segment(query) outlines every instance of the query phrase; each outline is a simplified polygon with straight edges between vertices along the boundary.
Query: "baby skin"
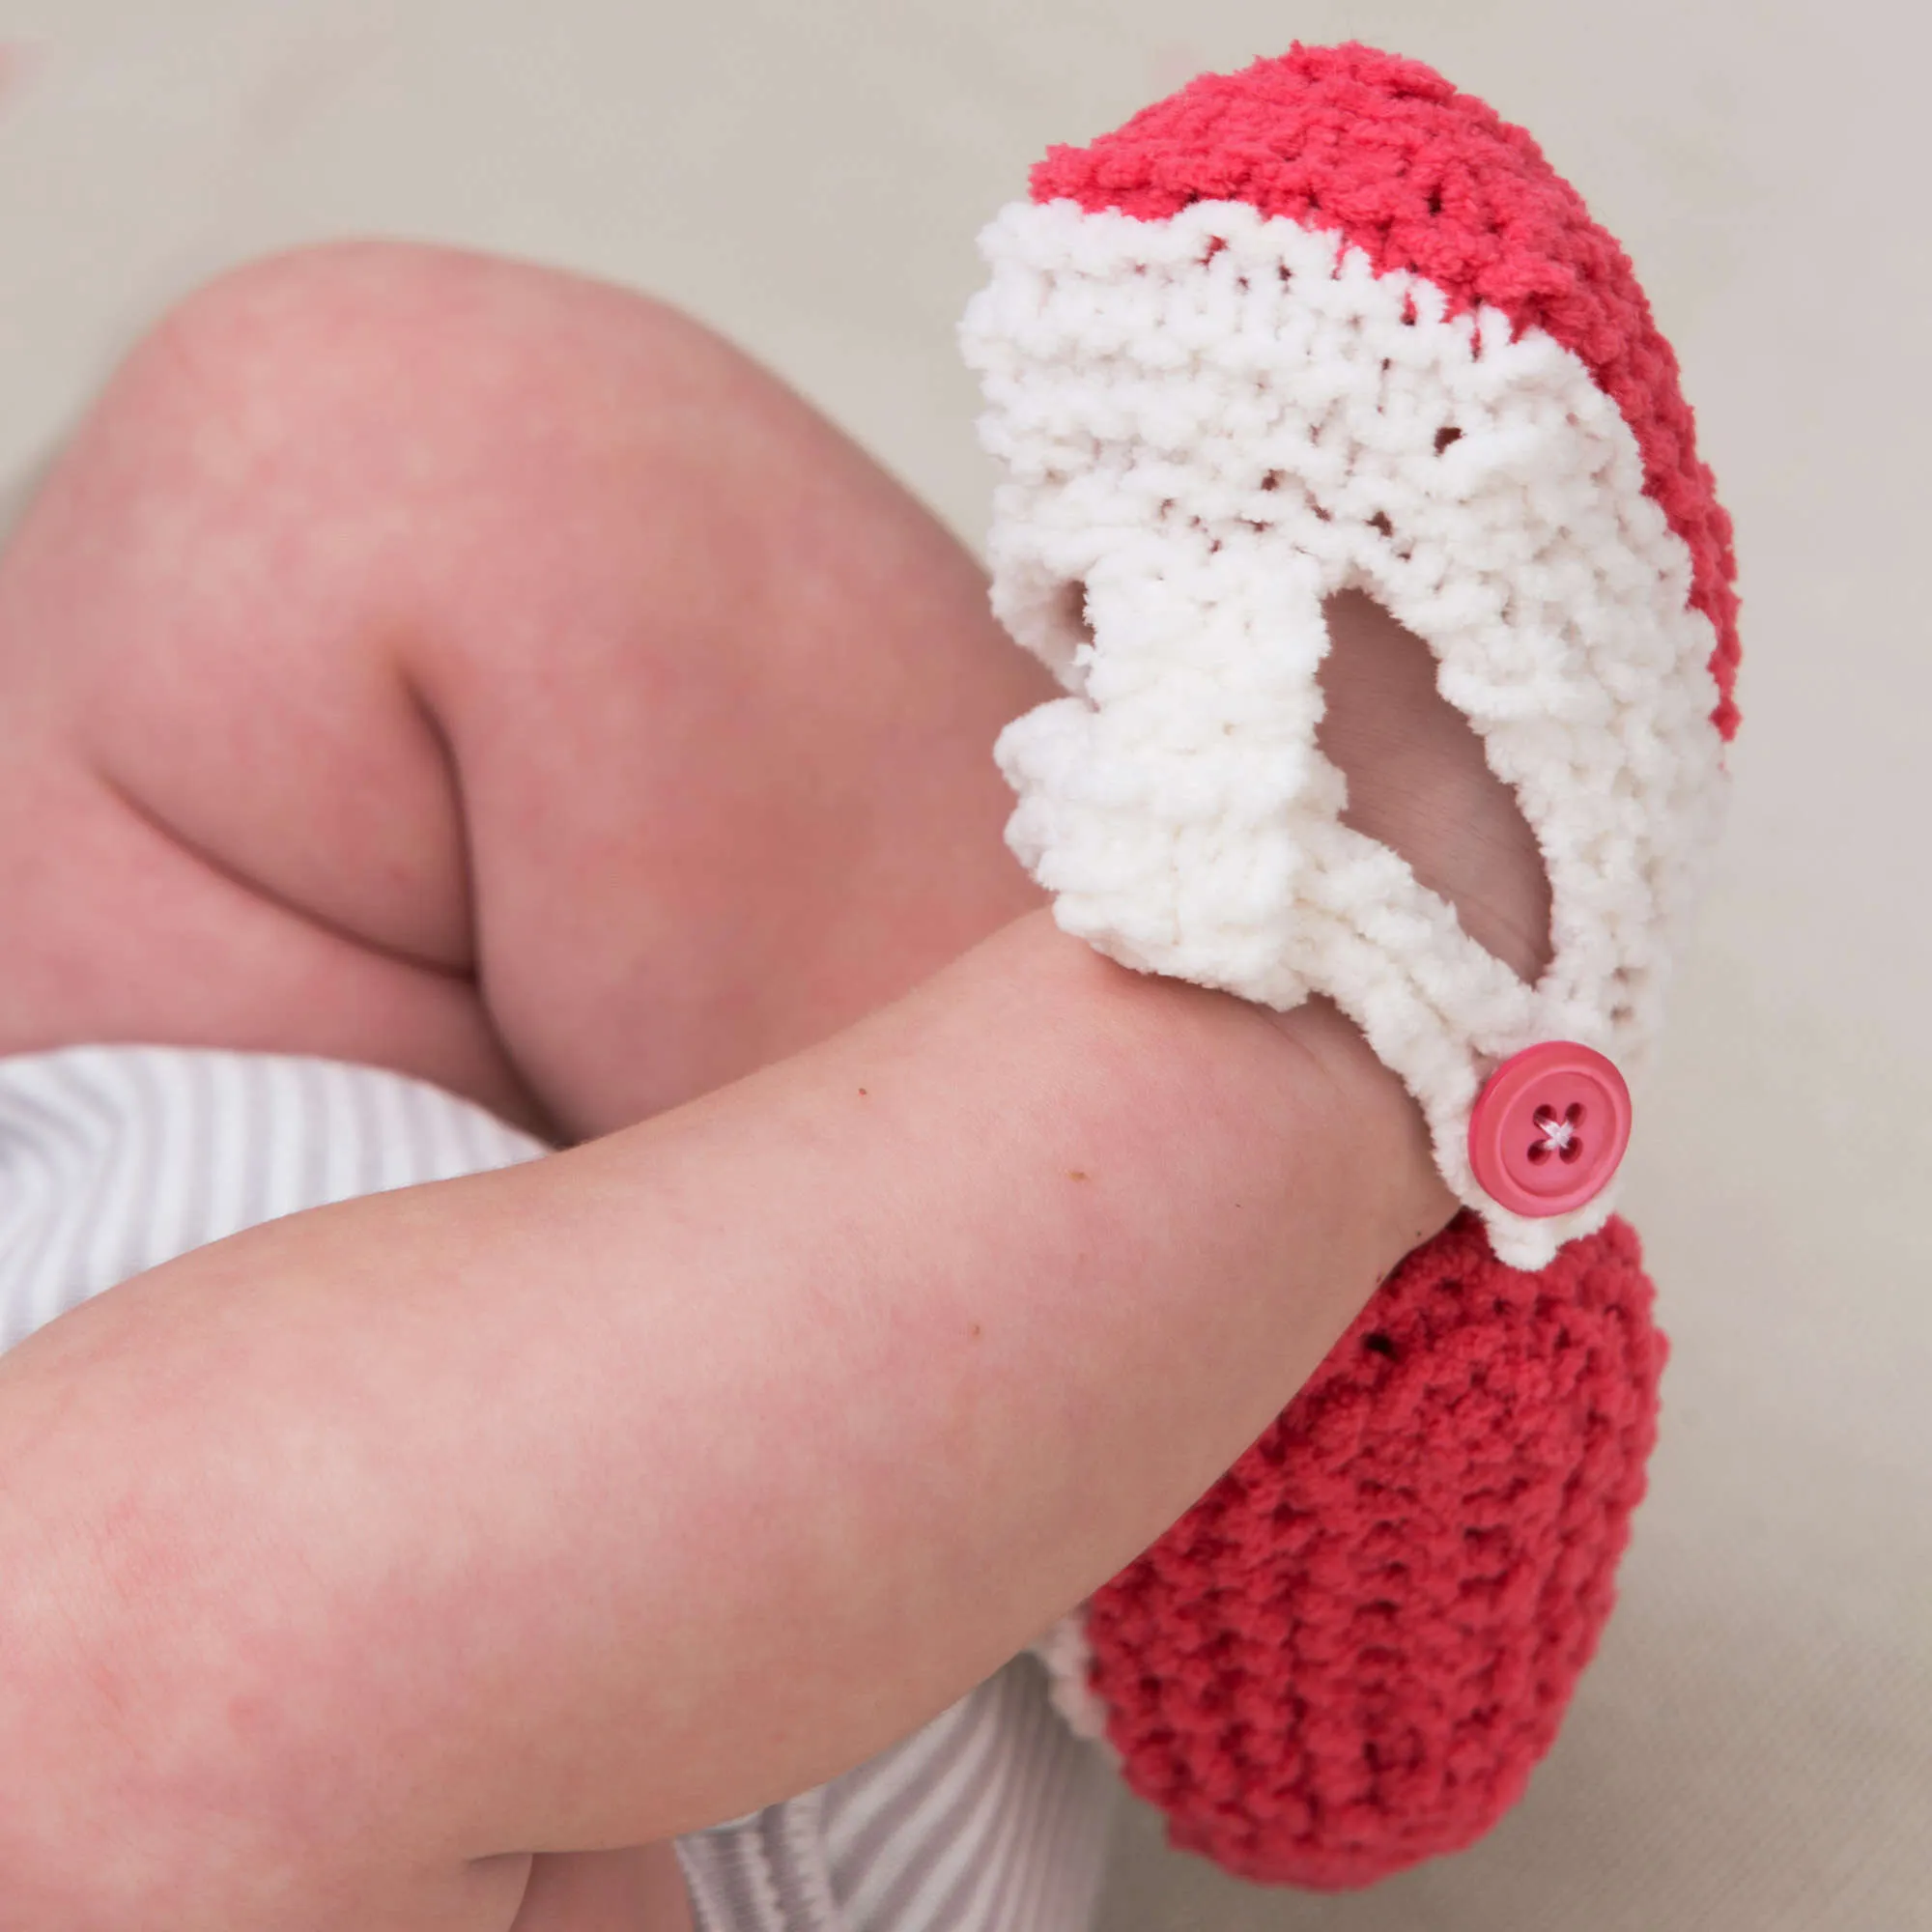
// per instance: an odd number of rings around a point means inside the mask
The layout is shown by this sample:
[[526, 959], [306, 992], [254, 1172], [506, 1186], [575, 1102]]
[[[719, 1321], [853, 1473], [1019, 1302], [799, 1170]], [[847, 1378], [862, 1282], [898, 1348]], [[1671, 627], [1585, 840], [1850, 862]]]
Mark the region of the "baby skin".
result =
[[[0, 563], [0, 1054], [130, 1039], [320, 1055], [400, 1069], [474, 1099], [565, 1150], [527, 1166], [293, 1216], [184, 1257], [75, 1309], [0, 1362], [0, 1924], [115, 1932], [634, 1932], [691, 1923], [670, 1837], [815, 1785], [904, 1735], [996, 1668], [1172, 1523], [1282, 1407], [1388, 1269], [1451, 1215], [1411, 1102], [1341, 1017], [1319, 1003], [1285, 1015], [1116, 968], [1059, 932], [999, 840], [1009, 800], [988, 755], [997, 729], [1049, 689], [989, 617], [978, 566], [897, 485], [773, 379], [689, 320], [628, 293], [512, 264], [398, 245], [316, 249], [246, 269], [187, 300], [134, 352], [37, 497]], [[1547, 957], [1548, 900], [1533, 840], [1411, 639], [1369, 604], [1334, 605], [1323, 747], [1350, 778], [1350, 822], [1399, 848], [1492, 951], [1527, 976]]]

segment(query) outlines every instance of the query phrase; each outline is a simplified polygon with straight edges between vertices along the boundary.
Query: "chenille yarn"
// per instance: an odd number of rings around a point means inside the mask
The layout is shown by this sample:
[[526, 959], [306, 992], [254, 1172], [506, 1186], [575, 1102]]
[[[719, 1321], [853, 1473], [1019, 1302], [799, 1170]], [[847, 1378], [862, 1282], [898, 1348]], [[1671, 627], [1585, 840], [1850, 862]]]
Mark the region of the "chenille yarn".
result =
[[[1038, 1645], [1074, 1727], [1108, 1738], [1135, 1790], [1166, 1811], [1173, 1839], [1252, 1878], [1323, 1888], [1359, 1885], [1480, 1837], [1523, 1790], [1599, 1641], [1654, 1436], [1663, 1349], [1635, 1238], [1603, 1196], [1564, 1216], [1519, 1218], [1476, 1186], [1465, 1147], [1472, 1103], [1496, 1065], [1543, 1039], [1583, 1042], [1638, 1076], [1721, 809], [1739, 654], [1731, 536], [1664, 342], [1625, 255], [1523, 133], [1420, 64], [1354, 45], [1305, 49], [1196, 82], [1084, 149], [1054, 149], [980, 240], [992, 277], [962, 322], [962, 346], [985, 391], [982, 440], [1004, 468], [989, 545], [995, 611], [1070, 694], [1009, 726], [998, 756], [1020, 798], [1007, 836], [1068, 929], [1123, 962], [1289, 1009], [1316, 991], [1334, 997], [1423, 1106], [1443, 1178], [1470, 1211], [1408, 1258], [1276, 1425], [1179, 1525]], [[1538, 838], [1553, 892], [1552, 965], [1532, 988], [1479, 950], [1400, 858], [1341, 826], [1347, 783], [1317, 750], [1325, 600], [1361, 588], [1433, 648], [1442, 695], [1465, 714]]]
[[1500, 1265], [1467, 1215], [1403, 1264], [1285, 1413], [1190, 1514], [1090, 1603], [1085, 1623], [1093, 1691], [1108, 1711], [1107, 1733], [1132, 1789], [1166, 1812], [1173, 1840], [1252, 1879], [1323, 1889], [1355, 1886], [1474, 1841], [1516, 1801], [1549, 1744], [1613, 1605], [1615, 1569], [1644, 1487], [1664, 1350], [1634, 1234], [1617, 1219], [1534, 1274]]
[[1550, 167], [1532, 136], [1423, 64], [1358, 45], [1297, 49], [1234, 76], [1205, 75], [1085, 149], [1056, 147], [1033, 171], [1030, 186], [1036, 204], [1068, 198], [1089, 213], [1112, 209], [1140, 220], [1163, 219], [1201, 200], [1234, 201], [1340, 236], [1379, 272], [1411, 270], [1445, 294], [1451, 315], [1490, 305], [1520, 330], [1539, 328], [1577, 355], [1631, 427], [1643, 456], [1644, 486], [1692, 555], [1691, 606], [1709, 617], [1717, 637], [1711, 667], [1720, 696], [1714, 722], [1727, 740], [1738, 726], [1734, 691], [1740, 652], [1731, 524], [1698, 451], [1674, 353], [1660, 332], [1625, 250], [1590, 216], [1580, 195]]
[[[1020, 798], [1007, 837], [1053, 899], [1061, 925], [1130, 966], [1211, 984], [1284, 1009], [1318, 992], [1340, 1004], [1421, 1104], [1445, 1183], [1485, 1220], [1500, 1257], [1532, 1267], [1608, 1217], [1614, 1190], [1549, 1218], [1514, 1214], [1479, 1186], [1466, 1153], [1470, 1110], [1495, 1066], [1540, 1040], [1570, 1039], [1605, 1054], [1634, 1082], [1661, 1023], [1663, 987], [1720, 821], [1737, 645], [1728, 525], [1700, 460], [1671, 357], [1623, 255], [1524, 135], [1418, 64], [1350, 47], [1305, 50], [1194, 84], [1084, 151], [1056, 150], [980, 239], [992, 274], [961, 327], [987, 401], [981, 436], [1005, 468], [989, 542], [995, 610], [1072, 694], [1010, 724], [997, 752]], [[1531, 987], [1477, 945], [1399, 856], [1343, 825], [1347, 782], [1316, 747], [1327, 598], [1363, 589], [1430, 644], [1443, 695], [1467, 717], [1538, 839], [1552, 892], [1552, 962]]]

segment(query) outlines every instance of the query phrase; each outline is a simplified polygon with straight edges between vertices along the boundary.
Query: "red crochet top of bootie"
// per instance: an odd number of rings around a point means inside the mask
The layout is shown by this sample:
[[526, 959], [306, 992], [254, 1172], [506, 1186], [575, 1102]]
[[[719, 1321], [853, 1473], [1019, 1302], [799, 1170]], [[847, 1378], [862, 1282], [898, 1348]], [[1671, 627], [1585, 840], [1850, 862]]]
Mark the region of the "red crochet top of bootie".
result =
[[1379, 271], [1412, 270], [1441, 289], [1454, 314], [1487, 304], [1502, 311], [1519, 330], [1539, 327], [1579, 358], [1630, 425], [1642, 456], [1646, 488], [1690, 554], [1690, 606], [1710, 619], [1718, 638], [1710, 666], [1720, 694], [1713, 721], [1727, 740], [1739, 723], [1733, 694], [1740, 650], [1730, 519], [1716, 498], [1714, 475], [1697, 454], [1692, 413], [1682, 393], [1676, 357], [1658, 328], [1627, 255], [1549, 164], [1531, 136], [1421, 63], [1351, 44], [1330, 48], [1299, 47], [1231, 75], [1206, 74], [1086, 148], [1055, 147], [1032, 173], [1032, 196], [1159, 221], [1197, 200], [1243, 200], [1262, 213], [1338, 233]]

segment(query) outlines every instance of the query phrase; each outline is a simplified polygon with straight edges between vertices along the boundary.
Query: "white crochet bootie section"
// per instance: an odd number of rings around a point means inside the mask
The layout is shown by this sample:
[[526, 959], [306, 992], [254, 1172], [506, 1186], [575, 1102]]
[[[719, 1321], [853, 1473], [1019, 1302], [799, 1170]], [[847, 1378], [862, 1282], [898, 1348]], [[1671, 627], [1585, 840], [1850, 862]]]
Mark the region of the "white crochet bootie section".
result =
[[[1439, 289], [1408, 271], [1380, 274], [1338, 238], [1234, 202], [1201, 202], [1156, 223], [1064, 202], [1009, 206], [980, 237], [992, 279], [967, 310], [961, 342], [984, 388], [983, 443], [1005, 466], [990, 543], [995, 612], [1071, 693], [1009, 725], [996, 753], [1019, 798], [1008, 842], [1054, 899], [1059, 923], [1121, 962], [1289, 1009], [1316, 992], [1335, 999], [1423, 1106], [1444, 1181], [1486, 1220], [1498, 1258], [1530, 1268], [1608, 1217], [1615, 1186], [1572, 1212], [1538, 1220], [1508, 1212], [1476, 1183], [1466, 1144], [1470, 1109], [1498, 1064], [1539, 1040], [1573, 1040], [1608, 1055], [1634, 1081], [1659, 1022], [1662, 983], [1720, 818], [1724, 789], [1710, 620], [1689, 607], [1690, 553], [1645, 492], [1635, 437], [1574, 353], [1492, 310], [1451, 317]], [[1477, 945], [1397, 854], [1341, 825], [1347, 783], [1316, 747], [1326, 598], [1363, 590], [1434, 649], [1442, 696], [1466, 716], [1541, 844], [1552, 896], [1552, 963], [1533, 988]]]

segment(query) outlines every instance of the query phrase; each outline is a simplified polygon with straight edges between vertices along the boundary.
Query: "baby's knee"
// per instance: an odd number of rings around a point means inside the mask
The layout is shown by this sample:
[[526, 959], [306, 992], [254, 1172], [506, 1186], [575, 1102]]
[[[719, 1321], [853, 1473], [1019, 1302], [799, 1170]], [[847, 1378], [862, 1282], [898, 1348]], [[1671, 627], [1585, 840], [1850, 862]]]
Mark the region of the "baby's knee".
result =
[[302, 476], [324, 491], [333, 481], [366, 488], [372, 464], [400, 488], [424, 483], [426, 464], [446, 483], [452, 463], [484, 469], [526, 466], [534, 443], [573, 445], [615, 414], [633, 419], [650, 385], [678, 390], [700, 364], [719, 372], [743, 359], [688, 317], [637, 293], [548, 269], [453, 248], [399, 241], [372, 240], [314, 244], [257, 260], [224, 273], [184, 298], [156, 324], [128, 358], [96, 417], [151, 480], [156, 462], [214, 479]]
[[306, 446], [336, 439], [359, 417], [390, 414], [411, 393], [406, 372], [434, 370], [435, 308], [461, 276], [464, 258], [413, 243], [360, 242], [309, 246], [257, 260], [223, 273], [181, 298], [152, 326], [128, 357], [95, 412], [94, 429], [124, 448], [161, 445], [171, 458], [185, 452], [222, 469], [288, 447], [292, 433]]
[[148, 437], [223, 469], [249, 469], [272, 462], [280, 470], [298, 451], [312, 463], [379, 442], [391, 447], [424, 418], [480, 407], [491, 378], [506, 390], [528, 372], [516, 368], [518, 333], [531, 355], [526, 318], [532, 307], [568, 307], [568, 296], [542, 286], [550, 274], [453, 249], [405, 242], [331, 242], [247, 263], [185, 296], [141, 339], [101, 404], [120, 437]]

